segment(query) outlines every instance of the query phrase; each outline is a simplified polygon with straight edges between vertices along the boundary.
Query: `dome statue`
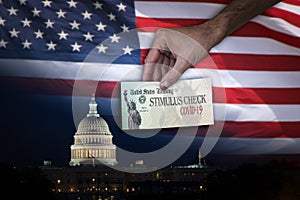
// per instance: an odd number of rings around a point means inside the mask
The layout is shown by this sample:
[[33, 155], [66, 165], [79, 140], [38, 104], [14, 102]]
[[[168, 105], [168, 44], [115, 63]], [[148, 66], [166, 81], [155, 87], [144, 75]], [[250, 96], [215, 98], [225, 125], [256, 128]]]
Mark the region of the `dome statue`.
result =
[[117, 164], [116, 157], [116, 146], [113, 144], [112, 139], [113, 137], [109, 129], [107, 122], [98, 114], [97, 107], [97, 103], [95, 100], [95, 96], [93, 95], [89, 104], [89, 111], [86, 117], [80, 121], [78, 126], [77, 131], [74, 136], [74, 143], [71, 147], [71, 160], [69, 163], [70, 166], [89, 165], [103, 165], [103, 164], [112, 166]]

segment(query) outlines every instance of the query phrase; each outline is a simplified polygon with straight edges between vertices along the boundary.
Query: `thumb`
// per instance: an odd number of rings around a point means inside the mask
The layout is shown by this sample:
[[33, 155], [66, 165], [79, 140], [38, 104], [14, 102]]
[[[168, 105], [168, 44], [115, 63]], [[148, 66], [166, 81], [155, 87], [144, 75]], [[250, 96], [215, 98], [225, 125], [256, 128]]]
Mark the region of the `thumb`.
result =
[[183, 73], [190, 67], [191, 67], [191, 64], [185, 60], [180, 57], [177, 57], [176, 61], [174, 65], [162, 78], [160, 82], [160, 87], [162, 90], [166, 89], [178, 81]]

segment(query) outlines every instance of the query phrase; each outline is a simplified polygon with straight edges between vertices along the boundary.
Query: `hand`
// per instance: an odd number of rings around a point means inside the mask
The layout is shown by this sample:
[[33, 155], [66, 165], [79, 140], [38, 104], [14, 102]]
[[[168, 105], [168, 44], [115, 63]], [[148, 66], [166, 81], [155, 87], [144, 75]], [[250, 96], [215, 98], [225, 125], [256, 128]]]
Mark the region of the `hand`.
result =
[[209, 43], [215, 40], [210, 39], [213, 35], [206, 27], [210, 24], [206, 23], [201, 25], [175, 29], [158, 29], [155, 36], [152, 46], [145, 60], [145, 63], [143, 75], [143, 81], [160, 81], [160, 85], [161, 89], [165, 89], [175, 83], [187, 69], [196, 64], [202, 59], [208, 55], [208, 51], [213, 45]]

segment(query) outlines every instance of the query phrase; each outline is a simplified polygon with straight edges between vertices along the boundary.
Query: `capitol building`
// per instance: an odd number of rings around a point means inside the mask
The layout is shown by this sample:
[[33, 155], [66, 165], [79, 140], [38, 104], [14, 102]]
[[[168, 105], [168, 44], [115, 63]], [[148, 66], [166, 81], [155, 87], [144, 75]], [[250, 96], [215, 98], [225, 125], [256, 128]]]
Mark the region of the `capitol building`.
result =
[[70, 166], [93, 165], [103, 165], [113, 166], [117, 164], [116, 155], [116, 146], [113, 144], [112, 139], [113, 137], [109, 129], [107, 122], [98, 114], [97, 107], [97, 103], [94, 96], [90, 99], [89, 107], [89, 111], [85, 118], [80, 121], [77, 131], [74, 136], [74, 143], [71, 147], [71, 160], [69, 163]]

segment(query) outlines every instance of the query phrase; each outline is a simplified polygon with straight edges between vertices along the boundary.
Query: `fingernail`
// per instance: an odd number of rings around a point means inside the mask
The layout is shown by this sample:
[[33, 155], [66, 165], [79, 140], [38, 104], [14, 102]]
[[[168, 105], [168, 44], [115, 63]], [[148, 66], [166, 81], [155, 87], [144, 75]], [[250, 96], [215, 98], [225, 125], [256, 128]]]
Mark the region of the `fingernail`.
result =
[[164, 81], [160, 83], [161, 88], [164, 89], [168, 88], [169, 86], [169, 85], [168, 81]]

